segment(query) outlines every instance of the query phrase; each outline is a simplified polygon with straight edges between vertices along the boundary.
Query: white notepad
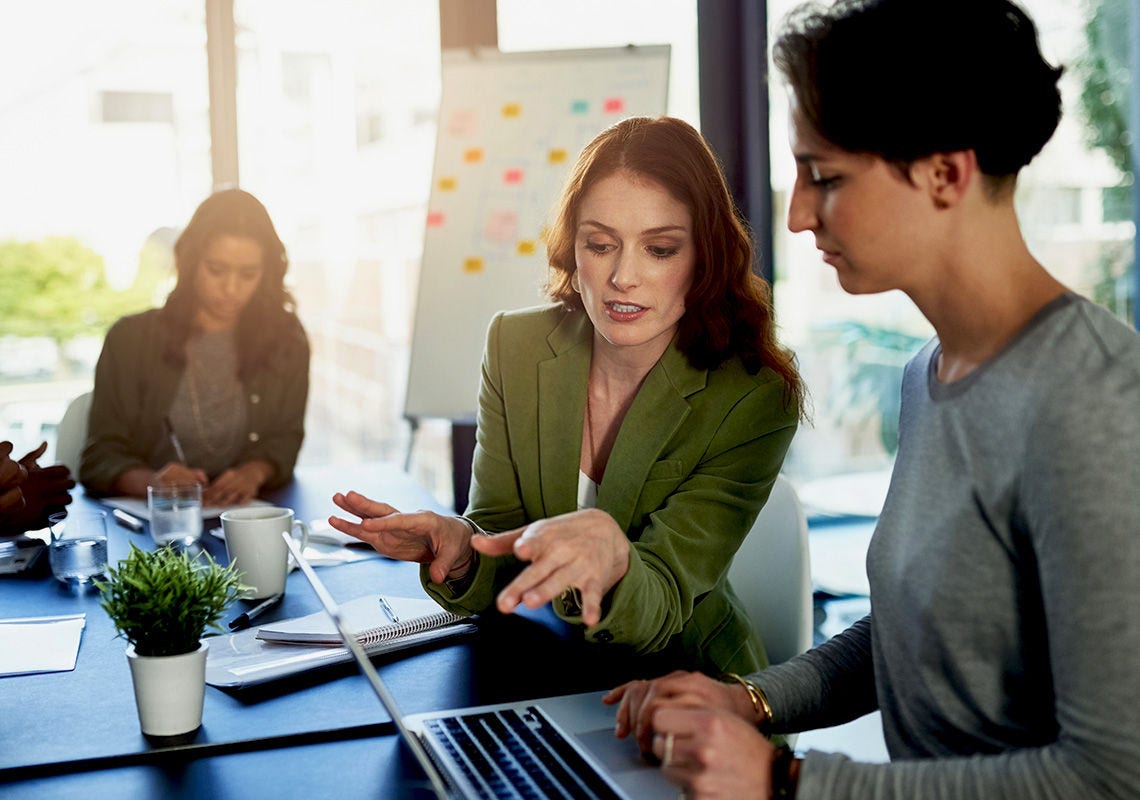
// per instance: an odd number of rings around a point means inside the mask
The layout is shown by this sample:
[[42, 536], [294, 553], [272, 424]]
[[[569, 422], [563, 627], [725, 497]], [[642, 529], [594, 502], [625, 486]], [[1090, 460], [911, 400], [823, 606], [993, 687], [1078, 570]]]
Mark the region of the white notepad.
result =
[[[443, 609], [431, 599], [385, 596], [389, 611], [385, 610], [380, 595], [372, 594], [357, 598], [342, 605], [341, 610], [350, 629], [356, 632], [358, 640], [365, 647], [382, 642], [395, 640], [411, 635], [440, 628], [467, 619]], [[256, 638], [269, 642], [337, 647], [342, 646], [342, 640], [331, 618], [323, 610], [303, 617], [269, 623], [259, 627]], [[393, 613], [398, 621], [392, 621]]]
[[19, 675], [74, 670], [77, 658], [82, 632], [85, 626], [85, 613], [70, 615], [0, 620], [0, 676]]

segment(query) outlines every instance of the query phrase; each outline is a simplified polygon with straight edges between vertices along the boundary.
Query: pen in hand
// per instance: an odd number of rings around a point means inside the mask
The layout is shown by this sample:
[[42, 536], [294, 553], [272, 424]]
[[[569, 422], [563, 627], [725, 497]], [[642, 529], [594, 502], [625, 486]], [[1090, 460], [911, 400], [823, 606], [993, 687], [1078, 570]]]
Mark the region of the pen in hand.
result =
[[188, 463], [183, 448], [170, 420], [169, 416], [163, 418], [169, 440], [174, 450], [179, 462], [185, 465]]
[[231, 631], [236, 631], [249, 628], [253, 620], [282, 600], [284, 593], [279, 593], [269, 597], [256, 606], [240, 614], [228, 623], [228, 626]]
[[384, 612], [394, 624], [398, 624], [400, 620], [383, 595], [379, 595], [379, 602]]

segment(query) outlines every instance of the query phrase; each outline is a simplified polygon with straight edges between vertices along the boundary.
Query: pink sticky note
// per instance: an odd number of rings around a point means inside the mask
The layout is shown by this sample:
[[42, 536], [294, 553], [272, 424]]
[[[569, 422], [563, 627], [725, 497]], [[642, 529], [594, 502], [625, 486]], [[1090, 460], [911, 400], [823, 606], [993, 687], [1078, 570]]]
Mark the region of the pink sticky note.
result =
[[458, 109], [449, 114], [446, 124], [446, 130], [449, 135], [459, 137], [472, 135], [478, 126], [478, 117], [477, 112], [473, 109]]
[[501, 210], [493, 211], [489, 214], [485, 228], [484, 234], [487, 239], [501, 242], [514, 240], [518, 224], [517, 211]]
[[504, 183], [513, 185], [523, 183], [524, 171], [520, 168], [511, 168], [504, 171], [503, 176]]
[[623, 111], [625, 107], [623, 98], [618, 97], [608, 98], [603, 102], [603, 110], [607, 113], [617, 113]]
[[445, 217], [443, 212], [437, 211], [429, 211], [427, 215], [427, 227], [441, 227], [444, 225]]

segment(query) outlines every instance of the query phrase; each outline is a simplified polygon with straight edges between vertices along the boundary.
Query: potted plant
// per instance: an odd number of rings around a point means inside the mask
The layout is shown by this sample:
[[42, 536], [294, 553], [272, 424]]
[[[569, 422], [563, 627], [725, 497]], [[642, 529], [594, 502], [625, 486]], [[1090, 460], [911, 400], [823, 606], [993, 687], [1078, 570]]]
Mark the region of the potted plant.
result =
[[233, 565], [223, 567], [205, 553], [203, 559], [195, 558], [185, 551], [168, 546], [146, 552], [132, 544], [127, 558], [107, 568], [105, 580], [95, 582], [101, 594], [101, 605], [112, 620], [119, 635], [128, 641], [126, 653], [130, 666], [141, 730], [150, 737], [181, 737], [195, 732], [200, 727], [204, 700], [207, 645], [202, 639], [207, 628], [216, 628], [221, 615], [245, 588], [240, 581], [240, 574]]

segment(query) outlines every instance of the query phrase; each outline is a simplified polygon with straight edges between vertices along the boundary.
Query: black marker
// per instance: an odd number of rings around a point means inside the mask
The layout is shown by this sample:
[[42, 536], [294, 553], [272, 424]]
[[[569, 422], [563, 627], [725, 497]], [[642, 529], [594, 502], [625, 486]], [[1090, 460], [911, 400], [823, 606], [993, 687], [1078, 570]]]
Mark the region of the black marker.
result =
[[256, 606], [240, 614], [228, 623], [228, 626], [231, 631], [237, 631], [250, 627], [251, 621], [282, 600], [284, 593], [279, 593], [269, 597]]

